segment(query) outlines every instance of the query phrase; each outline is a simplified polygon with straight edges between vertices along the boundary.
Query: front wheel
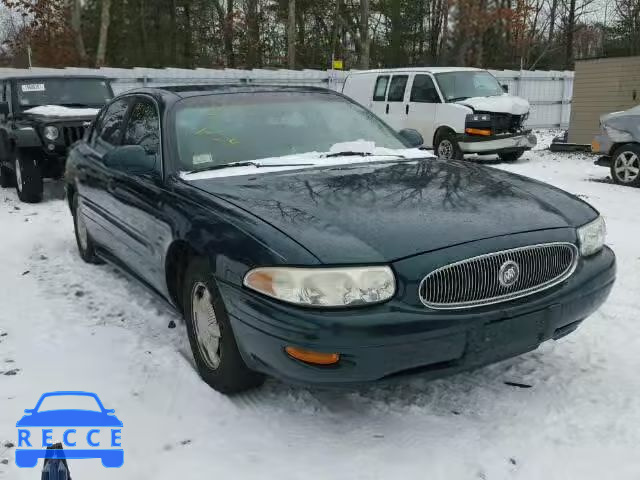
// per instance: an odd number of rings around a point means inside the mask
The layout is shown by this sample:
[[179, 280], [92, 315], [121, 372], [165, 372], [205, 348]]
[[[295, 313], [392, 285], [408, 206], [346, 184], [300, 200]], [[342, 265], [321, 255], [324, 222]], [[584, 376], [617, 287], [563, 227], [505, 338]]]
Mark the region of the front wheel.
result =
[[518, 151], [514, 152], [504, 153], [499, 153], [498, 155], [501, 161], [508, 162], [514, 162], [521, 158], [524, 153], [524, 151]]
[[437, 136], [434, 151], [438, 157], [443, 160], [463, 160], [464, 155], [453, 133], [451, 132], [445, 132]]
[[640, 187], [640, 145], [634, 144], [626, 144], [616, 149], [613, 153], [610, 165], [611, 176], [615, 183], [622, 185]]
[[19, 199], [26, 203], [38, 203], [42, 201], [44, 188], [42, 172], [37, 160], [34, 156], [25, 151], [17, 150], [15, 160], [15, 172], [16, 188]]
[[74, 225], [75, 234], [78, 250], [81, 257], [86, 263], [95, 264], [101, 264], [102, 262], [96, 254], [95, 247], [92, 239], [89, 234], [83, 214], [78, 208], [78, 195], [74, 193], [72, 201], [72, 214]]
[[0, 165], [0, 187], [5, 188], [13, 187], [14, 185], [15, 176], [11, 170], [5, 166]]
[[222, 393], [231, 394], [257, 387], [263, 383], [264, 376], [249, 369], [242, 358], [223, 302], [209, 266], [205, 260], [198, 258], [191, 260], [186, 272], [183, 287], [183, 307], [188, 335], [198, 372], [203, 380], [214, 389]]

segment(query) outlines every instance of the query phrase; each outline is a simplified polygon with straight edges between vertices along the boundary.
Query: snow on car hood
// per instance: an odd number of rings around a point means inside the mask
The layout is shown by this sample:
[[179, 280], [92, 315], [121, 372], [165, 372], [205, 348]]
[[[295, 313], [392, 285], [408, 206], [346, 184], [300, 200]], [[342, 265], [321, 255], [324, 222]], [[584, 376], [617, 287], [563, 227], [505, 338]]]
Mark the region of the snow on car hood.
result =
[[81, 117], [96, 116], [100, 109], [92, 108], [74, 108], [57, 105], [41, 105], [43, 106], [38, 106], [25, 110], [24, 113], [28, 114], [52, 117]]
[[[322, 166], [332, 166], [348, 164], [358, 164], [391, 160], [413, 160], [427, 158], [436, 158], [433, 154], [427, 151], [415, 148], [401, 149], [393, 149], [378, 147], [372, 142], [359, 140], [352, 142], [344, 142], [333, 145], [328, 152], [310, 152], [279, 157], [264, 158], [255, 160], [256, 165], [250, 165], [197, 172], [180, 172], [180, 176], [183, 180], [190, 181], [215, 178], [245, 175], [311, 168]], [[362, 154], [363, 156], [354, 156], [354, 154]]]
[[501, 95], [486, 97], [474, 97], [461, 100], [455, 103], [467, 106], [478, 112], [484, 112], [507, 113], [517, 115], [521, 115], [529, 112], [530, 106], [528, 101], [522, 98], [505, 94]]
[[635, 115], [640, 115], [640, 105], [631, 108], [627, 110], [621, 111], [617, 111], [605, 114], [600, 117], [600, 122], [604, 123], [610, 120], [620, 117]]

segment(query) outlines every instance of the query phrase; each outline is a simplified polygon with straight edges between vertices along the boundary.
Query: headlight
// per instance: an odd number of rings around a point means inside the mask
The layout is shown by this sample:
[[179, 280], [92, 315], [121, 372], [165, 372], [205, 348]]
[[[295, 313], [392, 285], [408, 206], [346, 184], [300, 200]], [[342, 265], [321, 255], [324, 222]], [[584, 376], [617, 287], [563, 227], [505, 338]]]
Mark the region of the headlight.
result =
[[44, 129], [44, 134], [45, 138], [51, 141], [53, 141], [57, 139], [59, 135], [59, 131], [57, 127], [53, 126], [46, 126]]
[[246, 287], [276, 299], [303, 306], [330, 307], [339, 307], [372, 304], [382, 302], [392, 298], [395, 293], [396, 287], [395, 277], [391, 269], [385, 266], [378, 267], [320, 268], [271, 267], [256, 268], [247, 273], [243, 282]]
[[466, 116], [467, 123], [468, 122], [487, 122], [491, 120], [491, 116], [487, 114], [470, 114]]
[[600, 251], [604, 246], [606, 234], [606, 226], [603, 217], [598, 217], [597, 219], [577, 229], [577, 232], [580, 245], [580, 252], [582, 256], [587, 256], [592, 255]]
[[613, 142], [629, 142], [633, 140], [632, 135], [629, 133], [604, 124], [604, 129], [606, 133]]

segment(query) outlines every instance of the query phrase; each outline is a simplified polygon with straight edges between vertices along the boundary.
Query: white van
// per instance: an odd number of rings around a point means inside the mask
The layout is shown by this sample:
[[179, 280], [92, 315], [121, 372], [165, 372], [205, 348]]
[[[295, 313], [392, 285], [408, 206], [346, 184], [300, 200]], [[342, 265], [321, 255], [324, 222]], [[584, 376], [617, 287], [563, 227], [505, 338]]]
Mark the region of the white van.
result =
[[514, 161], [536, 144], [536, 137], [523, 126], [529, 114], [529, 103], [524, 99], [507, 94], [495, 77], [485, 70], [474, 68], [450, 67], [422, 67], [416, 68], [372, 70], [352, 73], [346, 77], [342, 92], [371, 110], [396, 130], [415, 129], [423, 136], [425, 147], [433, 147], [437, 155], [445, 159], [462, 158], [464, 154], [498, 154], [504, 161]]

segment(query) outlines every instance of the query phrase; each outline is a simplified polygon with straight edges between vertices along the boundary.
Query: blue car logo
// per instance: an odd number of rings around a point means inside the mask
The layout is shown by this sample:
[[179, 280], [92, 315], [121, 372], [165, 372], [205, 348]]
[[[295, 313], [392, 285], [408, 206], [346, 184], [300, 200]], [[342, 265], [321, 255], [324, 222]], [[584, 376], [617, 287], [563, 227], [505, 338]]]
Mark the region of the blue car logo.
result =
[[[25, 409], [25, 415], [15, 424], [18, 428], [18, 442], [15, 454], [16, 465], [25, 468], [34, 468], [40, 458], [59, 459], [83, 459], [100, 458], [104, 467], [116, 468], [122, 466], [124, 459], [123, 450], [121, 446], [121, 431], [123, 424], [114, 414], [114, 410], [105, 408], [96, 393], [77, 391], [57, 391], [43, 394], [33, 409]], [[79, 400], [91, 408], [85, 409], [47, 408], [54, 400], [58, 403], [75, 402]], [[54, 431], [61, 436], [65, 449], [52, 448]], [[77, 448], [79, 444], [86, 448]]]

